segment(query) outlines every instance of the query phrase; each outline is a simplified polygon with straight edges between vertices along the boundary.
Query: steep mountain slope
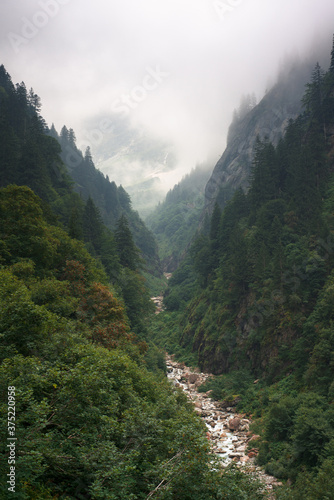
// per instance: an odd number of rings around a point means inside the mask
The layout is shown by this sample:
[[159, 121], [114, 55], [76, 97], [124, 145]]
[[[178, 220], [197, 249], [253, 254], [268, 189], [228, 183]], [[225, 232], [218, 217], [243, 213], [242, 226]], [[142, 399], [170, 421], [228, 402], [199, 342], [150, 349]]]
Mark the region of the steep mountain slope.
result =
[[[89, 151], [84, 155], [76, 148], [74, 132], [63, 128], [61, 141], [54, 129], [49, 130], [40, 113], [40, 100], [33, 90], [27, 91], [24, 83], [14, 86], [5, 68], [0, 66], [0, 185], [5, 187], [11, 184], [30, 187], [41, 199], [44, 204], [44, 214], [50, 223], [63, 227], [71, 237], [83, 243], [91, 254], [103, 265], [108, 277], [124, 300], [131, 328], [138, 333], [145, 331], [148, 317], [154, 308], [142, 274], [143, 266], [160, 277], [161, 273], [156, 241], [137, 213], [132, 210], [130, 197], [121, 186], [117, 186], [96, 169]], [[135, 237], [137, 244], [146, 260], [146, 264], [132, 252], [132, 261], [122, 262], [122, 245], [129, 249], [133, 248], [132, 234], [127, 225], [128, 220]], [[125, 215], [127, 219], [122, 225], [121, 234], [119, 222]], [[2, 249], [6, 252], [6, 242], [2, 242]], [[103, 219], [109, 226], [103, 223]]]
[[149, 231], [137, 212], [132, 207], [131, 198], [122, 186], [118, 186], [95, 167], [90, 149], [88, 147], [84, 155], [76, 146], [76, 140], [74, 131], [64, 126], [59, 136], [53, 127], [49, 133], [58, 140], [61, 146], [61, 157], [67, 168], [70, 175], [75, 182], [74, 187], [75, 191], [86, 201], [90, 196], [100, 211], [104, 222], [110, 229], [115, 229], [116, 223], [122, 214], [126, 214], [136, 243], [142, 252], [148, 268], [150, 272], [158, 276], [161, 274], [161, 269], [158, 254], [158, 248], [152, 233]]
[[2, 186], [0, 190], [0, 420], [8, 423], [0, 428], [0, 497], [24, 499], [144, 499], [153, 497], [162, 500], [173, 498], [215, 500], [224, 496], [227, 500], [244, 497], [258, 499], [264, 498], [260, 485], [240, 471], [224, 470], [211, 454], [203, 423], [181, 391], [167, 382], [163, 352], [150, 349], [144, 338], [143, 322], [154, 308], [138, 270], [141, 259], [132, 238], [124, 210], [113, 233], [103, 225], [99, 211], [89, 194], [89, 187], [102, 204], [103, 196], [97, 188], [112, 187], [116, 196], [104, 200], [124, 209], [129, 200], [124, 190], [112, 185], [95, 169], [89, 152], [79, 158], [82, 168], [76, 187], [89, 198], [84, 202], [73, 190], [73, 183], [62, 161], [60, 144], [52, 137], [39, 113], [39, 98], [33, 91], [27, 93], [24, 84], [14, 86], [4, 68], [0, 66], [0, 172]]
[[203, 224], [205, 214], [211, 214], [216, 200], [222, 208], [232, 196], [233, 192], [239, 187], [246, 189], [249, 183], [249, 176], [254, 154], [254, 147], [258, 136], [262, 140], [267, 137], [269, 141], [276, 145], [286, 129], [290, 119], [296, 118], [301, 109], [301, 98], [311, 70], [311, 63], [296, 63], [281, 73], [276, 84], [251, 111], [240, 120], [235, 120], [231, 125], [229, 130], [227, 146], [222, 156], [216, 165], [205, 189], [205, 210], [201, 220]]
[[98, 168], [106, 175], [115, 180], [116, 184], [121, 184], [131, 196], [134, 208], [139, 211], [141, 217], [146, 217], [166, 194], [164, 178], [177, 167], [177, 160], [173, 146], [165, 141], [154, 137], [143, 129], [133, 126], [129, 118], [121, 113], [114, 113], [107, 116], [96, 117], [85, 124], [87, 141], [89, 143]]
[[1, 135], [0, 148], [0, 160], [1, 164], [0, 179], [0, 185], [5, 186], [12, 183], [29, 185], [43, 200], [52, 204], [63, 196], [71, 196], [72, 191], [71, 187], [72, 182], [60, 157], [61, 148], [58, 143], [46, 134], [47, 126], [40, 114], [40, 99], [31, 88], [28, 92], [24, 83], [14, 85], [3, 65], [0, 65], [0, 131]]
[[104, 222], [110, 229], [114, 229], [117, 221], [124, 212], [127, 216], [137, 245], [141, 249], [151, 273], [161, 274], [156, 242], [152, 234], [147, 228], [137, 213], [132, 208], [130, 198], [122, 186], [117, 186], [96, 169], [89, 148], [84, 154], [76, 147], [75, 132], [63, 127], [60, 137], [52, 126], [50, 131], [40, 113], [40, 99], [32, 89], [28, 92], [24, 83], [14, 85], [4, 67], [0, 66], [0, 127], [1, 137], [0, 152], [1, 170], [0, 185], [5, 186], [11, 183], [29, 186], [45, 201], [50, 204], [65, 226], [69, 227], [74, 214], [78, 216], [83, 204], [90, 196], [100, 210]]
[[[167, 312], [160, 319], [160, 331], [154, 331], [154, 338], [178, 352], [193, 353], [201, 368], [219, 375], [202, 390], [212, 390], [215, 398], [224, 399], [224, 404], [239, 404], [240, 410], [249, 412], [258, 417], [258, 461], [270, 473], [290, 483], [277, 499], [334, 498], [334, 488], [331, 471], [334, 465], [334, 367], [333, 363], [334, 343], [333, 326], [334, 236], [334, 39], [330, 67], [326, 73], [317, 62], [306, 86], [302, 101], [302, 111], [295, 120], [290, 121], [281, 140], [255, 139], [254, 154], [247, 192], [238, 188], [223, 210], [215, 203], [208, 232], [197, 240], [169, 283], [166, 300]], [[168, 340], [161, 325], [167, 323]], [[186, 303], [177, 299], [187, 295]], [[245, 144], [242, 137], [241, 150], [245, 151]]]
[[156, 499], [180, 498], [184, 499], [199, 498], [215, 500], [224, 488], [260, 500], [264, 496], [252, 479], [239, 472], [239, 477], [232, 471], [223, 472], [218, 463], [213, 467], [204, 425], [183, 394], [169, 383], [161, 370], [150, 372], [144, 359], [147, 344], [141, 341], [130, 331], [123, 305], [97, 261], [91, 257], [83, 243], [70, 238], [63, 229], [49, 224], [43, 212], [45, 203], [26, 186], [10, 186], [0, 189], [0, 390], [2, 396], [0, 406], [1, 421], [9, 424], [0, 428], [0, 476], [5, 479], [0, 482], [0, 497], [27, 499], [84, 498], [94, 500], [111, 497], [116, 500], [149, 498], [153, 492]]
[[173, 272], [178, 266], [187, 247], [188, 247], [196, 232], [204, 205], [204, 188], [209, 176], [209, 165], [202, 164], [196, 167], [168, 192], [164, 201], [147, 217], [146, 222], [154, 234], [159, 244], [159, 254], [165, 272]]

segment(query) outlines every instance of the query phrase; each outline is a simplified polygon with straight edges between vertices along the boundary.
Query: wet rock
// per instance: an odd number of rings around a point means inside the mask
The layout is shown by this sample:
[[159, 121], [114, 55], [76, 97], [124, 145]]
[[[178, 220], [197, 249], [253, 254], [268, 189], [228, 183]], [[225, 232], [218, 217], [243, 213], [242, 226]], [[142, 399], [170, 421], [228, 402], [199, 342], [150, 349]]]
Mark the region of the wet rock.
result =
[[239, 429], [240, 423], [240, 419], [236, 417], [229, 420], [229, 429], [232, 431], [238, 431]]
[[249, 422], [250, 424], [249, 420], [243, 419], [242, 419], [240, 423], [240, 425], [239, 430], [242, 431], [248, 431], [249, 429]]
[[247, 456], [250, 458], [253, 458], [257, 456], [258, 454], [258, 450], [256, 449], [252, 449], [248, 452]]
[[244, 453], [246, 450], [246, 446], [245, 444], [241, 446], [239, 446], [236, 448], [236, 452], [240, 452], [244, 454]]
[[[166, 362], [168, 379], [176, 385], [182, 388], [189, 398], [193, 399], [194, 409], [204, 420], [207, 425], [207, 430], [206, 437], [210, 441], [212, 451], [218, 455], [222, 460], [221, 464], [224, 468], [232, 461], [236, 462], [238, 467], [248, 467], [244, 470], [255, 474], [264, 485], [265, 489], [272, 494], [273, 487], [280, 483], [273, 477], [268, 475], [259, 467], [252, 466], [254, 460], [258, 453], [258, 448], [253, 448], [246, 451], [247, 444], [260, 438], [249, 431], [250, 420], [246, 418], [245, 414], [236, 414], [236, 409], [233, 405], [237, 401], [220, 402], [212, 401], [210, 397], [212, 390], [205, 393], [198, 393], [197, 388], [211, 375], [191, 371], [183, 364], [175, 362], [171, 357], [167, 356]], [[182, 380], [182, 384], [178, 383]]]
[[254, 441], [261, 438], [260, 437], [259, 435], [254, 435], [256, 434], [252, 435], [252, 436], [249, 441], [249, 442]]
[[189, 382], [192, 384], [193, 384], [199, 379], [199, 375], [196, 373], [191, 373], [188, 378]]

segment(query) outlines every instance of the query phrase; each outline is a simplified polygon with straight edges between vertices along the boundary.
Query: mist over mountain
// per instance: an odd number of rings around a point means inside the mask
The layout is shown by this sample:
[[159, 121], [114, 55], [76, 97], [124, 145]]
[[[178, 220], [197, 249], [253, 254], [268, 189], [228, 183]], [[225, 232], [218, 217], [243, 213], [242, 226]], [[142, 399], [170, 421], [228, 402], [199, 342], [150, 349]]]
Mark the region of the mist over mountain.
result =
[[103, 115], [85, 123], [85, 131], [81, 142], [84, 149], [89, 146], [100, 171], [107, 175], [117, 183], [122, 185], [131, 195], [133, 205], [144, 217], [163, 198], [172, 185], [178, 163], [174, 145], [156, 137], [142, 127], [137, 127], [131, 124], [129, 117], [119, 113], [114, 113], [107, 116]]
[[[214, 168], [205, 190], [205, 209], [202, 220], [207, 214], [211, 214], [215, 203], [218, 202], [222, 209], [231, 197], [236, 189], [240, 187], [247, 191], [249, 184], [249, 178], [253, 161], [256, 141], [266, 139], [276, 145], [282, 138], [290, 120], [295, 119], [301, 111], [302, 107], [301, 100], [313, 69], [317, 57], [327, 65], [328, 61], [327, 51], [322, 50], [304, 60], [294, 58], [285, 62], [275, 83], [267, 92], [257, 105], [251, 105], [249, 110], [241, 114], [235, 113], [234, 118], [229, 128], [226, 149]], [[241, 101], [241, 112], [244, 103]]]
[[[323, 45], [331, 38], [334, 3], [330, 0], [322, 0], [317, 3], [301, 0], [294, 0], [284, 5], [278, 0], [268, 2], [254, 0], [226, 3], [228, 7], [219, 9], [223, 2], [187, 0], [167, 2], [144, 0], [137, 5], [131, 0], [120, 3], [97, 0], [95, 8], [89, 2], [49, 0], [55, 14], [50, 15], [50, 6], [43, 8], [44, 0], [4, 0], [1, 4], [0, 20], [3, 36], [0, 41], [3, 63], [15, 81], [29, 81], [31, 86], [39, 89], [43, 104], [43, 116], [49, 124], [54, 123], [58, 131], [65, 123], [75, 130], [80, 148], [87, 138], [87, 132], [99, 127], [99, 119], [108, 119], [116, 108], [125, 107], [132, 127], [153, 137], [172, 147], [180, 168], [168, 186], [168, 190], [197, 164], [213, 157], [213, 166], [224, 151], [229, 124], [242, 95], [255, 92], [258, 102], [264, 96], [266, 89], [270, 88], [280, 65], [287, 57], [296, 54], [303, 58], [318, 45]], [[132, 180], [123, 186], [129, 187], [138, 180]], [[165, 157], [158, 160], [159, 168]], [[151, 78], [153, 72], [157, 80]]]
[[[276, 143], [282, 135], [290, 118], [294, 118], [300, 112], [300, 100], [313, 67], [314, 61], [318, 60], [325, 67], [328, 63], [328, 38], [324, 35], [308, 44], [308, 50], [301, 50], [302, 56], [293, 51], [287, 53], [281, 59], [262, 87], [248, 88], [246, 93], [235, 96], [235, 101], [241, 103], [234, 111], [221, 107], [220, 114], [215, 120], [215, 128], [211, 134], [211, 140], [207, 144], [207, 150], [199, 155], [205, 163], [212, 165], [213, 174], [206, 190], [206, 211], [211, 212], [213, 207], [209, 200], [215, 200], [217, 192], [221, 190], [221, 199], [228, 199], [235, 188], [240, 185], [246, 187], [252, 159], [252, 152], [257, 134], [262, 138], [266, 136]], [[153, 119], [148, 123], [140, 117], [136, 117], [137, 105], [133, 103], [134, 109], [122, 105], [117, 111], [94, 113], [80, 125], [79, 145], [84, 151], [87, 146], [91, 148], [96, 164], [100, 170], [125, 188], [130, 194], [134, 208], [139, 211], [142, 217], [147, 217], [173, 186], [195, 167], [201, 140], [188, 142], [193, 129], [183, 130], [178, 137], [155, 130]], [[207, 120], [200, 113], [194, 123], [201, 127]], [[213, 79], [207, 87], [207, 93], [216, 86], [217, 80]], [[248, 113], [249, 107], [254, 108], [252, 114]], [[217, 160], [222, 152], [224, 153], [216, 166]], [[240, 135], [244, 137], [244, 141], [239, 141]], [[220, 107], [218, 100], [216, 114]], [[198, 100], [198, 107], [203, 104]], [[255, 120], [257, 125], [253, 127]]]
[[69, 0], [2, 0], [0, 7], [1, 46], [0, 77], [0, 392], [3, 397], [0, 413], [0, 497], [7, 498], [9, 491], [20, 499], [153, 500], [326, 500], [334, 497], [334, 1], [192, 0], [93, 1]]
[[196, 235], [204, 207], [204, 197], [205, 187], [211, 173], [211, 163], [198, 165], [167, 193], [165, 198], [146, 219], [146, 223], [156, 237], [159, 247], [159, 253], [164, 271], [170, 273], [175, 271], [183, 258], [188, 247]]
[[[316, 60], [305, 82], [305, 66], [295, 66], [285, 73], [260, 102], [245, 114], [237, 114], [230, 130], [228, 146], [206, 187], [206, 209], [201, 221], [201, 228], [169, 281], [164, 296], [166, 310], [157, 327], [152, 330], [152, 338], [187, 364], [198, 364], [201, 370], [216, 374], [199, 389], [224, 408], [233, 407], [239, 418], [247, 411], [256, 422], [248, 456], [256, 455], [256, 463], [282, 482], [281, 488], [273, 491], [272, 499], [321, 499], [334, 497], [334, 485], [331, 472], [334, 464], [334, 421], [333, 417], [334, 383], [333, 355], [334, 351], [333, 319], [334, 247], [334, 36], [328, 65], [324, 68]], [[166, 231], [173, 229], [167, 218]], [[213, 198], [207, 200], [209, 187]]]

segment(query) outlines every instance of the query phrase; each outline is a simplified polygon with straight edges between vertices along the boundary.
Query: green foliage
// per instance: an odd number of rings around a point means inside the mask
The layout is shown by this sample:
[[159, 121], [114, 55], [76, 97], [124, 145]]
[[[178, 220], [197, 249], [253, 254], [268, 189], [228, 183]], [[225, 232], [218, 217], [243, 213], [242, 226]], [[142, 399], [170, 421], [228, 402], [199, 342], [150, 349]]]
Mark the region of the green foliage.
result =
[[[321, 494], [319, 478], [324, 478], [332, 456], [333, 425], [332, 406], [334, 393], [333, 354], [333, 233], [334, 229], [333, 144], [330, 135], [334, 125], [332, 56], [330, 71], [325, 74], [317, 64], [306, 88], [303, 113], [288, 125], [284, 136], [276, 147], [267, 139], [256, 142], [248, 192], [236, 191], [221, 213], [216, 204], [210, 221], [204, 222], [203, 232], [194, 242], [184, 261], [169, 282], [165, 300], [168, 310], [174, 311], [173, 326], [168, 340], [163, 332], [154, 336], [157, 345], [171, 345], [173, 352], [188, 353], [197, 358], [200, 368], [219, 375], [204, 386], [202, 390], [212, 390], [213, 397], [233, 401], [240, 395], [238, 409], [249, 412], [261, 419], [258, 431], [261, 435], [259, 461], [269, 472], [283, 479], [290, 479], [295, 485], [281, 491], [282, 498], [314, 498], [331, 498], [331, 481]], [[186, 284], [191, 278], [196, 286], [187, 289]], [[303, 472], [308, 480], [302, 485]]]
[[2, 242], [2, 258], [4, 262], [9, 263], [15, 262], [18, 258], [29, 258], [33, 260], [39, 268], [43, 268], [47, 267], [49, 262], [52, 262], [55, 252], [55, 246], [56, 242], [50, 236], [49, 230], [44, 219], [40, 199], [27, 187], [10, 186], [1, 190], [0, 195], [0, 213], [1, 217], [0, 230], [0, 238]]
[[3, 349], [2, 355], [2, 359], [12, 353], [18, 352], [26, 355], [35, 352], [38, 346], [47, 337], [49, 315], [46, 310], [34, 304], [30, 297], [30, 293], [24, 285], [7, 270], [2, 270], [0, 273], [2, 285], [0, 295], [0, 336]]
[[323, 500], [328, 500], [332, 498], [334, 494], [334, 486], [332, 477], [333, 460], [326, 460], [317, 470], [316, 472], [310, 473], [309, 471], [303, 470], [299, 474], [293, 487], [285, 487], [278, 490], [276, 499], [280, 500], [302, 500], [306, 499]]
[[117, 223], [115, 234], [115, 239], [117, 247], [121, 265], [135, 272], [142, 264], [140, 257], [139, 249], [135, 246], [129, 226], [126, 216], [123, 214]]
[[13, 184], [27, 185], [37, 194], [46, 201], [53, 202], [63, 195], [71, 193], [71, 181], [60, 158], [60, 148], [58, 142], [53, 138], [46, 135], [46, 124], [39, 114], [40, 109], [39, 98], [32, 90], [28, 94], [24, 83], [14, 86], [5, 69], [2, 65], [0, 70], [1, 108], [0, 128], [2, 140], [0, 147], [1, 169], [1, 187]]
[[117, 221], [124, 215], [127, 218], [132, 235], [143, 256], [149, 271], [156, 276], [160, 276], [161, 272], [157, 246], [153, 235], [147, 228], [137, 213], [132, 209], [130, 197], [122, 186], [117, 187], [115, 183], [111, 181], [95, 168], [92, 156], [89, 147], [84, 154], [77, 148], [74, 131], [64, 126], [59, 136], [55, 130], [51, 131], [53, 135], [59, 141], [61, 148], [61, 157], [74, 181], [74, 189], [86, 202], [85, 212], [81, 207], [73, 208], [73, 204], [65, 211], [64, 216], [67, 225], [71, 231], [71, 237], [81, 237], [81, 232], [78, 223], [80, 218], [86, 240], [91, 246], [96, 255], [103, 257], [105, 253], [103, 234], [105, 228], [101, 228], [101, 221], [105, 224], [109, 230], [115, 231]]
[[148, 289], [151, 297], [162, 296], [167, 286], [167, 280], [165, 276], [160, 277], [156, 277], [151, 274], [147, 272], [143, 272], [142, 274], [146, 281], [145, 282]]
[[164, 296], [164, 304], [169, 311], [175, 311], [184, 308], [186, 303], [189, 301], [198, 288], [196, 277], [192, 265], [190, 256], [188, 256], [180, 265], [168, 282], [168, 286]]
[[178, 313], [174, 312], [164, 311], [152, 318], [147, 333], [147, 339], [155, 345], [171, 354], [176, 354], [176, 358], [190, 366], [196, 366], [198, 363], [198, 358], [196, 354], [191, 352], [189, 345], [187, 346], [181, 345], [182, 330], [178, 321]]
[[211, 396], [213, 400], [225, 400], [231, 402], [237, 398], [244, 397], [251, 390], [251, 386], [253, 383], [253, 378], [247, 370], [240, 370], [238, 371], [232, 371], [228, 374], [210, 378], [199, 388], [199, 392], [203, 392], [212, 391]]
[[157, 383], [142, 369], [120, 352], [87, 346], [83, 349], [78, 348], [57, 359], [57, 365], [51, 366], [39, 359], [16, 357], [4, 363], [0, 374], [1, 392], [5, 392], [9, 379], [17, 388], [17, 435], [20, 442], [20, 452], [17, 462], [17, 468], [20, 472], [20, 479], [32, 485], [41, 482], [48, 485], [54, 494], [59, 493], [75, 496], [91, 491], [96, 499], [106, 495], [124, 498], [145, 491], [159, 476], [161, 460], [167, 462], [173, 455], [173, 446], [177, 453], [184, 448], [188, 440], [188, 452], [197, 453], [205, 444], [200, 422], [196, 422], [190, 411], [174, 396], [170, 387], [165, 383]]
[[146, 330], [147, 325], [147, 321], [151, 316], [155, 310], [155, 304], [150, 300], [150, 296], [148, 290], [145, 285], [145, 279], [138, 273], [128, 268], [123, 268], [118, 277], [117, 282], [117, 287], [120, 291], [125, 302], [127, 314], [129, 319], [132, 330], [139, 334], [143, 334]]
[[[90, 198], [84, 206], [72, 192], [59, 157], [60, 150], [53, 138], [45, 135], [46, 129], [38, 115], [40, 104], [38, 96], [31, 90], [28, 95], [23, 84], [13, 87], [2, 66], [0, 72], [0, 105], [11, 92], [18, 113], [7, 113], [15, 133], [7, 133], [9, 151], [0, 152], [8, 161], [12, 154], [12, 163], [24, 179], [29, 179], [43, 201], [28, 186], [9, 186], [0, 190], [0, 258], [0, 342], [1, 346], [0, 391], [1, 396], [0, 413], [3, 422], [8, 415], [7, 395], [9, 386], [15, 387], [16, 431], [17, 443], [15, 460], [16, 478], [16, 499], [46, 498], [144, 499], [150, 496], [163, 499], [263, 498], [258, 485], [234, 468], [223, 472], [210, 454], [204, 425], [184, 395], [169, 384], [163, 374], [165, 366], [163, 353], [152, 342], [149, 348], [143, 338], [148, 314], [154, 310], [142, 276], [137, 272], [139, 255], [126, 254], [133, 259], [125, 263], [125, 253], [131, 245], [131, 232], [123, 243], [103, 227], [98, 210]], [[0, 426], [0, 471], [4, 478], [8, 472], [7, 426]], [[74, 132], [63, 127], [61, 136], [70, 148], [65, 155], [76, 155]], [[89, 183], [96, 174], [89, 149], [82, 158]], [[130, 212], [130, 199], [120, 187], [116, 192], [121, 212]], [[74, 240], [61, 228], [45, 200], [51, 201]], [[155, 243], [149, 238], [142, 246], [154, 257]], [[8, 497], [7, 484], [1, 482], [0, 497]], [[21, 158], [13, 154], [15, 144], [21, 142]], [[138, 337], [129, 329], [129, 323], [142, 336]], [[133, 222], [140, 228], [141, 222], [133, 215]], [[87, 248], [102, 260], [93, 259]], [[54, 128], [49, 135], [58, 138]], [[79, 226], [82, 218], [84, 222], [82, 233]], [[33, 120], [24, 120], [31, 112]], [[108, 283], [111, 276], [115, 287]]]
[[[16, 428], [17, 445], [15, 458], [16, 480], [16, 497], [20, 499], [86, 498], [145, 499], [152, 492], [155, 498], [241, 498], [261, 498], [258, 487], [248, 478], [233, 470], [221, 474], [218, 464], [213, 468], [204, 426], [185, 396], [171, 385], [162, 374], [165, 370], [164, 354], [152, 344], [150, 348], [129, 331], [123, 303], [107, 283], [107, 277], [100, 264], [91, 257], [82, 242], [72, 239], [60, 228], [49, 225], [44, 217], [39, 200], [27, 187], [9, 187], [0, 191], [2, 213], [6, 221], [9, 209], [16, 208], [16, 217], [9, 226], [3, 223], [1, 236], [8, 250], [2, 254], [5, 265], [0, 270], [0, 324], [1, 362], [0, 371], [1, 417], [3, 421], [8, 414], [7, 397], [8, 386], [15, 386]], [[129, 268], [122, 268], [120, 278], [130, 320], [141, 332], [143, 320], [152, 304], [139, 274]], [[7, 426], [0, 428], [0, 471], [5, 478], [8, 471]], [[51, 249], [43, 264], [36, 249]], [[7, 485], [3, 481], [0, 487], [1, 497], [7, 496]]]
[[69, 285], [66, 281], [60, 281], [54, 278], [48, 278], [50, 279], [36, 280], [35, 282], [29, 283], [29, 287], [32, 301], [36, 304], [45, 306], [48, 310], [62, 317], [70, 317], [74, 315], [78, 308], [79, 303], [79, 299], [72, 296], [70, 292]]
[[152, 341], [148, 346], [147, 352], [145, 354], [145, 363], [148, 370], [156, 374], [163, 372], [162, 373], [166, 374], [167, 370], [166, 366], [165, 353], [162, 349], [159, 349]]
[[99, 211], [95, 205], [92, 199], [89, 197], [86, 203], [83, 214], [83, 218], [84, 238], [85, 240], [93, 250], [93, 251], [98, 256], [101, 252], [103, 233], [103, 225], [101, 216]]
[[[116, 222], [122, 214], [126, 214], [130, 228], [146, 262], [149, 272], [157, 276], [161, 276], [161, 269], [155, 239], [137, 213], [132, 210], [130, 197], [122, 187], [118, 187], [95, 168], [91, 153], [88, 147], [84, 155], [76, 146], [74, 130], [63, 127], [59, 136], [53, 125], [49, 130], [40, 114], [40, 99], [32, 88], [28, 93], [23, 82], [15, 87], [4, 67], [0, 68], [0, 128], [2, 140], [0, 147], [1, 172], [0, 186], [5, 187], [12, 184], [29, 186], [42, 200], [36, 213], [41, 209], [48, 222], [54, 225], [63, 224], [71, 237], [85, 241], [90, 252], [102, 261], [110, 278], [114, 281], [119, 271], [119, 258], [111, 231], [115, 229]], [[40, 254], [42, 268], [52, 258], [48, 255], [52, 248], [39, 248], [37, 239], [40, 235], [36, 226], [36, 234], [30, 250]], [[8, 262], [10, 258], [7, 242], [0, 239], [0, 250]], [[8, 218], [8, 223], [15, 219], [18, 207], [14, 207]], [[20, 235], [17, 242], [12, 241], [10, 245], [20, 245]], [[18, 248], [14, 248], [15, 253], [19, 256]], [[22, 199], [22, 210], [26, 209]], [[108, 226], [109, 232], [104, 225]]]
[[159, 254], [164, 266], [169, 272], [174, 271], [182, 259], [185, 251], [191, 242], [197, 230], [204, 204], [204, 190], [208, 175], [208, 170], [206, 166], [199, 166], [182, 179], [180, 183], [167, 193], [165, 201], [158, 206], [152, 214], [148, 216], [147, 223], [156, 237], [159, 244]]
[[[48, 321], [47, 340], [40, 339], [35, 355], [12, 355], [3, 361], [0, 370], [1, 415], [7, 415], [6, 395], [8, 385], [16, 387], [16, 435], [20, 444], [15, 458], [17, 498], [53, 498], [58, 497], [78, 498], [89, 495], [93, 498], [145, 498], [155, 490], [154, 496], [161, 499], [180, 498], [222, 498], [262, 498], [258, 485], [236, 470], [230, 470], [220, 475], [218, 463], [213, 471], [203, 425], [182, 393], [174, 390], [164, 378], [154, 376], [119, 349], [110, 350], [91, 344], [75, 333], [69, 320], [59, 321], [59, 317], [45, 312]], [[3, 474], [7, 469], [5, 428], [1, 427], [2, 452], [0, 456], [0, 469]], [[150, 367], [161, 366], [162, 358], [160, 354], [154, 363], [151, 356]], [[13, 300], [18, 298], [3, 278], [7, 295], [12, 291]], [[15, 315], [11, 322], [17, 326], [20, 320]], [[35, 306], [35, 310], [43, 311], [45, 306]], [[7, 490], [2, 485], [2, 495]]]

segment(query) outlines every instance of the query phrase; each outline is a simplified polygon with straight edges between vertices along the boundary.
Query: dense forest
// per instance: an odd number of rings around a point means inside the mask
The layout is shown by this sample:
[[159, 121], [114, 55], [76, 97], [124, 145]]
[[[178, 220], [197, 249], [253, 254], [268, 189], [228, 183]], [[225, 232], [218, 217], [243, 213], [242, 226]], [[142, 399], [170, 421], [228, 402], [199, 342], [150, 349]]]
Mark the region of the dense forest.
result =
[[[278, 500], [334, 498], [334, 333], [334, 38], [329, 69], [325, 72], [317, 62], [300, 103], [302, 112], [287, 124], [283, 137], [274, 143], [267, 137], [257, 137], [248, 183], [230, 193], [216, 191], [216, 201], [209, 217], [205, 205], [206, 169], [197, 168], [170, 191], [148, 220], [150, 231], [131, 206], [131, 199], [125, 190], [96, 169], [89, 147], [83, 154], [77, 147], [74, 130], [64, 126], [59, 134], [42, 119], [40, 97], [23, 83], [14, 85], [4, 66], [0, 67], [0, 343], [1, 438], [0, 471], [9, 480], [0, 484], [0, 498], [7, 498], [13, 477], [17, 499], [92, 499], [231, 500], [267, 498], [262, 485], [233, 465], [226, 468], [211, 454], [205, 426], [182, 391], [166, 380], [165, 350], [186, 363], [213, 374], [199, 390], [209, 392], [214, 400], [227, 403], [252, 419], [252, 432], [256, 434], [257, 463], [284, 483], [274, 494]], [[157, 316], [149, 293], [162, 282], [162, 262], [165, 270], [174, 271], [164, 295], [165, 310]], [[249, 96], [235, 118], [230, 134], [263, 108]]]
[[284, 135], [276, 146], [265, 138], [256, 142], [248, 190], [238, 189], [223, 209], [217, 202], [212, 213], [210, 225], [193, 243], [186, 257], [171, 279], [165, 297], [166, 312], [159, 316], [158, 324], [151, 331], [152, 338], [188, 363], [198, 364], [202, 369], [216, 374], [201, 390], [212, 390], [212, 397], [219, 400], [236, 401], [238, 410], [252, 415], [255, 420], [254, 428], [260, 436], [258, 462], [269, 473], [285, 481], [287, 485], [276, 494], [279, 499], [322, 499], [334, 497], [332, 473], [334, 462], [334, 363], [333, 309], [334, 249], [334, 43], [329, 70], [325, 71], [316, 63], [302, 99], [303, 112], [289, 123]]
[[177, 268], [184, 256], [185, 252], [196, 234], [202, 214], [204, 206], [204, 189], [209, 176], [209, 167], [205, 164], [201, 164], [196, 167], [168, 192], [164, 201], [158, 204], [157, 208], [146, 219], [147, 224], [155, 236], [157, 240], [159, 248], [159, 254], [164, 271], [168, 272], [172, 272]]
[[[48, 128], [40, 113], [40, 100], [33, 90], [27, 91], [24, 83], [14, 85], [5, 68], [0, 66], [0, 275], [0, 344], [1, 438], [0, 467], [1, 475], [0, 496], [7, 499], [12, 492], [17, 499], [194, 499], [260, 499], [264, 496], [258, 483], [233, 467], [223, 470], [210, 452], [204, 425], [181, 390], [166, 381], [164, 355], [149, 339], [148, 330], [154, 309], [143, 273], [146, 267], [152, 273], [158, 273], [153, 238], [136, 215], [131, 213], [130, 201], [125, 191], [96, 171], [89, 150], [83, 155], [76, 149], [73, 131], [64, 127], [59, 137], [53, 128]], [[143, 246], [135, 238], [135, 220], [143, 229]], [[71, 153], [81, 158], [71, 167], [66, 142], [71, 142]]]

